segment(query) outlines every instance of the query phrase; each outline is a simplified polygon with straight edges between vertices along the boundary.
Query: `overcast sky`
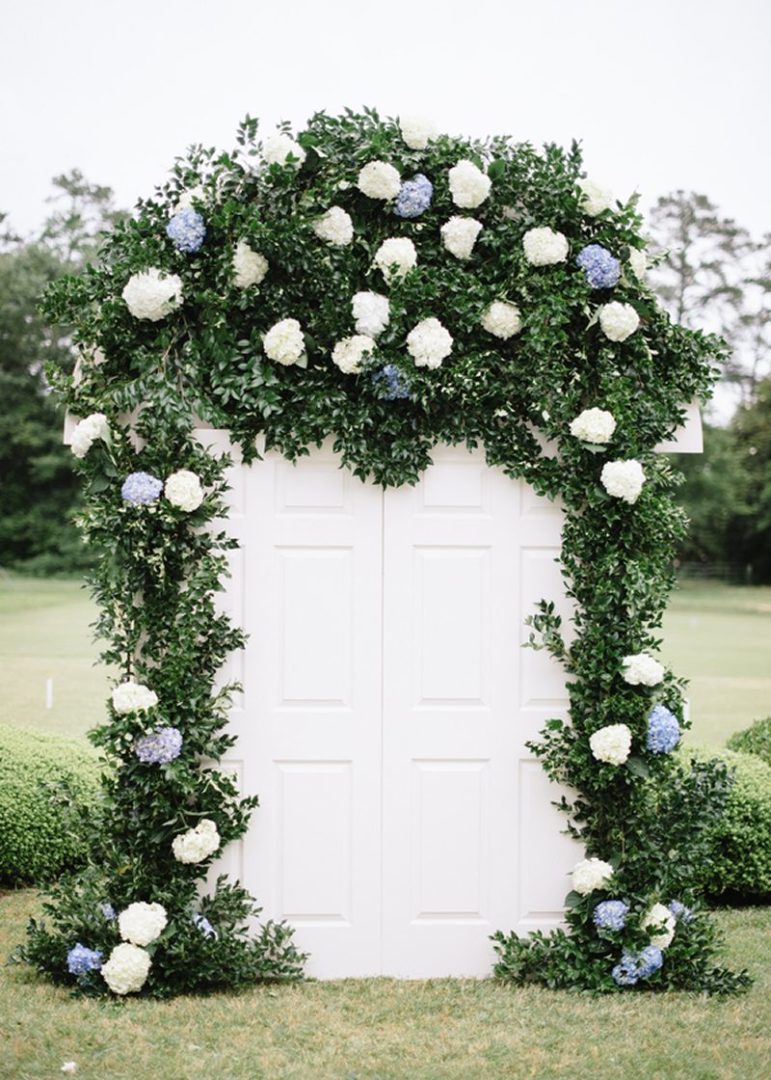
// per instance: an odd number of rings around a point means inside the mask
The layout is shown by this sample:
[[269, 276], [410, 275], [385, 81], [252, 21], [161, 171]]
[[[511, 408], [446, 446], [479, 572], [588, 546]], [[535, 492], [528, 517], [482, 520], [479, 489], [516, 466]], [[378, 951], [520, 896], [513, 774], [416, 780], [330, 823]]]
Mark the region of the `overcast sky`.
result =
[[173, 158], [194, 141], [230, 149], [238, 121], [248, 112], [261, 118], [263, 131], [285, 118], [300, 126], [313, 111], [371, 104], [388, 115], [410, 112], [431, 116], [444, 131], [477, 135], [499, 133], [535, 142], [583, 140], [588, 172], [623, 197], [638, 188], [647, 206], [658, 194], [677, 188], [701, 190], [757, 234], [770, 230], [768, 118], [771, 5], [765, 0], [473, 0], [418, 4], [415, 0], [268, 0], [19, 0], [5, 6], [0, 74], [0, 205], [18, 229], [30, 231], [42, 221], [51, 176], [79, 166], [92, 181], [113, 186], [119, 205], [128, 206], [162, 180]]

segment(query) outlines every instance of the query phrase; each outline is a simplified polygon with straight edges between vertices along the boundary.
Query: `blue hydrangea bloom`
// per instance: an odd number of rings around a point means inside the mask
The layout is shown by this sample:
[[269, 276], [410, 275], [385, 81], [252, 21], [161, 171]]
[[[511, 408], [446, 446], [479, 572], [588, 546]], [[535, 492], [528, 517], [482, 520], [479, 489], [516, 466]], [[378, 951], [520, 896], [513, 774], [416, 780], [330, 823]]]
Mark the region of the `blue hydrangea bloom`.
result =
[[217, 938], [217, 932], [206, 917], [199, 913], [195, 913], [193, 916], [193, 922], [198, 929], [208, 938]]
[[174, 214], [167, 223], [166, 232], [177, 250], [185, 254], [192, 254], [197, 252], [202, 246], [206, 233], [206, 227], [202, 215], [192, 208], [185, 208]]
[[174, 727], [163, 726], [137, 740], [135, 747], [135, 754], [140, 761], [147, 764], [164, 764], [175, 760], [180, 754], [183, 741], [180, 731]]
[[694, 911], [681, 902], [676, 900], [671, 900], [667, 906], [669, 910], [676, 919], [685, 923], [690, 923], [694, 917]]
[[629, 906], [621, 900], [606, 900], [597, 904], [593, 913], [593, 919], [595, 926], [599, 929], [618, 931], [622, 930], [626, 923], [626, 916], [629, 911]]
[[662, 705], [657, 705], [651, 711], [648, 717], [648, 727], [646, 741], [646, 748], [653, 753], [669, 753], [676, 747], [680, 739], [680, 727], [677, 719], [671, 711]]
[[121, 494], [124, 500], [136, 505], [148, 505], [154, 503], [159, 498], [163, 488], [163, 482], [150, 474], [141, 471], [130, 474], [125, 480], [121, 488]]
[[409, 383], [396, 366], [392, 364], [388, 364], [372, 375], [373, 382], [378, 389], [382, 397], [388, 400], [408, 399], [410, 395], [410, 388]]
[[633, 986], [640, 980], [646, 979], [660, 969], [663, 963], [663, 954], [660, 948], [650, 944], [637, 954], [629, 953], [624, 953], [619, 963], [612, 970], [612, 977], [618, 986]]
[[403, 182], [395, 203], [394, 212], [397, 216], [408, 219], [416, 218], [429, 208], [433, 194], [433, 186], [430, 180], [423, 174], [416, 174], [412, 179]]
[[112, 922], [116, 917], [116, 913], [112, 905], [108, 902], [104, 902], [100, 904], [100, 910], [105, 919]]
[[616, 285], [619, 279], [621, 271], [621, 262], [602, 246], [598, 244], [590, 244], [583, 248], [576, 258], [577, 265], [584, 270], [586, 279], [592, 288], [599, 289], [610, 288]]
[[78, 943], [67, 953], [67, 963], [70, 974], [79, 976], [100, 970], [102, 965], [102, 952], [98, 950], [92, 950]]

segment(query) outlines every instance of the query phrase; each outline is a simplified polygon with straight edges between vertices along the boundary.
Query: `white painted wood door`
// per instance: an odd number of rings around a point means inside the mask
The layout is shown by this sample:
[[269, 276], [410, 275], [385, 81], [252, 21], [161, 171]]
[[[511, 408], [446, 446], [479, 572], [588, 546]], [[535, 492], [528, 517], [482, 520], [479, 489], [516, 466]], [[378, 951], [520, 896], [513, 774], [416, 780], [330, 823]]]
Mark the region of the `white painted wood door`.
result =
[[326, 447], [293, 466], [276, 454], [232, 472], [233, 498], [228, 530], [241, 540], [224, 604], [251, 636], [247, 647], [223, 676], [241, 679], [245, 691], [232, 713], [231, 730], [239, 737], [231, 763], [244, 793], [258, 792], [261, 803], [247, 837], [227, 851], [219, 866], [239, 878], [264, 906], [264, 915], [294, 924], [298, 945], [311, 953], [308, 974], [325, 978], [384, 974], [411, 978], [489, 974], [494, 955], [488, 937], [496, 929], [548, 929], [558, 922], [577, 848], [559, 832], [563, 824], [551, 801], [556, 795], [524, 745], [550, 716], [566, 712], [563, 674], [547, 655], [519, 647], [526, 636], [523, 620], [542, 596], [564, 601], [558, 565], [561, 511], [463, 448], [436, 448], [433, 465], [415, 488], [384, 490], [353, 478]]

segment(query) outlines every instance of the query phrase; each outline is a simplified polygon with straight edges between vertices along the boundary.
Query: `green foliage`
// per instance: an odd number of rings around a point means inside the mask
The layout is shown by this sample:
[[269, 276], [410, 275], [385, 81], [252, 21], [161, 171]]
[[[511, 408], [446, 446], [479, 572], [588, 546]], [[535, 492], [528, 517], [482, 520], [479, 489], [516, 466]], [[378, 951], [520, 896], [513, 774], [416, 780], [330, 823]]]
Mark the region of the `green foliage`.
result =
[[685, 761], [694, 758], [693, 769], [706, 760], [715, 759], [729, 768], [734, 778], [724, 813], [711, 826], [708, 835], [709, 850], [703, 866], [701, 886], [715, 900], [748, 902], [767, 901], [771, 895], [771, 767], [755, 755], [731, 750], [696, 749], [688, 747], [680, 753]]
[[0, 725], [0, 882], [14, 884], [43, 882], [85, 860], [86, 846], [79, 822], [80, 816], [94, 815], [99, 801], [99, 764], [95, 753], [76, 740]]
[[767, 765], [771, 766], [771, 716], [757, 720], [748, 728], [735, 733], [728, 739], [727, 744], [728, 749], [746, 754], [752, 754], [762, 759]]
[[[301, 167], [263, 163], [254, 120], [247, 119], [230, 155], [194, 148], [166, 185], [115, 230], [98, 264], [53, 286], [46, 298], [47, 318], [71, 324], [86, 358], [101, 349], [104, 363], [85, 362], [79, 384], [51, 366], [50, 377], [73, 413], [106, 413], [112, 439], [94, 444], [80, 465], [85, 485], [84, 534], [101, 555], [93, 581], [107, 661], [156, 690], [160, 704], [150, 715], [114, 716], [93, 735], [115, 767], [107, 784], [105, 824], [91, 844], [101, 884], [80, 900], [77, 882], [66, 882], [51, 903], [52, 931], [33, 927], [25, 955], [57, 978], [73, 940], [107, 942], [89, 922], [98, 891], [116, 905], [151, 899], [167, 905], [173, 924], [156, 947], [148, 992], [161, 994], [209, 984], [209, 974], [180, 981], [176, 933], [184, 953], [190, 905], [208, 864], [181, 865], [171, 855], [172, 838], [205, 816], [213, 819], [225, 843], [244, 834], [255, 799], [239, 800], [231, 779], [213, 766], [234, 741], [224, 733], [229, 691], [214, 691], [215, 672], [244, 638], [213, 605], [233, 542], [213, 523], [224, 514], [224, 460], [209, 455], [191, 436], [197, 417], [229, 430], [247, 462], [257, 456], [256, 437], [293, 460], [331, 434], [346, 467], [385, 486], [416, 482], [436, 442], [484, 445], [488, 461], [565, 505], [562, 566], [575, 610], [570, 646], [548, 597], [533, 617], [531, 645], [545, 648], [567, 667], [572, 721], [550, 720], [542, 742], [533, 747], [549, 774], [576, 793], [562, 805], [589, 853], [613, 861], [615, 886], [636, 905], [628, 942], [599, 939], [587, 902], [571, 903], [570, 934], [532, 940], [543, 961], [517, 976], [556, 985], [546, 958], [552, 947], [567, 956], [560, 983], [612, 989], [611, 969], [624, 947], [641, 943], [641, 906], [678, 891], [687, 898], [701, 829], [695, 809], [677, 818], [677, 804], [716, 805], [726, 777], [714, 768], [684, 780], [672, 758], [645, 750], [647, 715], [660, 702], [682, 717], [682, 682], [670, 672], [655, 689], [627, 685], [621, 674], [624, 655], [658, 648], [657, 632], [673, 578], [672, 559], [686, 522], [671, 496], [678, 479], [653, 447], [682, 423], [683, 403], [708, 393], [724, 348], [717, 338], [674, 325], [628, 266], [629, 252], [643, 246], [634, 201], [590, 219], [581, 209], [579, 147], [535, 149], [500, 137], [484, 142], [439, 136], [423, 152], [407, 149], [396, 124], [368, 110], [335, 118], [317, 113], [298, 138], [307, 155]], [[439, 227], [459, 210], [452, 200], [447, 171], [463, 158], [487, 168], [493, 191], [473, 213], [484, 225], [470, 260], [458, 260], [443, 248]], [[419, 219], [405, 220], [355, 187], [359, 168], [372, 159], [387, 159], [405, 178], [422, 171], [434, 184], [433, 204]], [[354, 333], [351, 296], [362, 289], [389, 293], [390, 321], [360, 373], [344, 374], [330, 359], [335, 344]], [[702, 917], [668, 952], [665, 972], [652, 986], [740, 987], [742, 980], [711, 973], [712, 930]], [[199, 474], [208, 492], [200, 508], [185, 514], [162, 499], [148, 508], [122, 501], [121, 480], [140, 469], [163, 479], [181, 467]], [[150, 267], [182, 278], [183, 306], [158, 322], [136, 320], [120, 295], [132, 274]], [[193, 188], [208, 231], [200, 253], [179, 254], [164, 231], [183, 190]], [[438, 316], [454, 338], [452, 353], [439, 368], [416, 367], [403, 344], [413, 325]], [[308, 367], [276, 365], [263, 352], [263, 334], [283, 318], [297, 318], [306, 336]], [[136, 737], [160, 721], [178, 727], [184, 738], [182, 757], [165, 766], [142, 765], [133, 752]], [[574, 262], [577, 252], [594, 241], [620, 257], [623, 273], [613, 291], [594, 292]], [[647, 482], [634, 505], [609, 496], [599, 482], [604, 461], [633, 458], [643, 463]], [[634, 754], [621, 768], [598, 764], [588, 745], [592, 732], [619, 721], [631, 728]], [[547, 225], [567, 236], [571, 257], [555, 266], [532, 267], [523, 256], [523, 235]], [[418, 266], [387, 284], [372, 262], [379, 244], [389, 236], [412, 238], [418, 251]], [[608, 446], [588, 449], [569, 433], [575, 415], [595, 405], [611, 411], [618, 425]], [[598, 306], [610, 299], [634, 305], [642, 327], [620, 344], [609, 341], [598, 324]], [[260, 288], [236, 288], [232, 252], [240, 240], [266, 256], [270, 269]], [[481, 327], [482, 312], [497, 298], [517, 303], [523, 332], [503, 342]], [[349, 212], [355, 229], [353, 243], [335, 248], [317, 238], [312, 223], [333, 204]], [[410, 382], [409, 399], [386, 401], [372, 376], [388, 362]], [[295, 970], [296, 954], [283, 927], [272, 953], [273, 974]], [[238, 947], [245, 966], [252, 945], [244, 938]]]

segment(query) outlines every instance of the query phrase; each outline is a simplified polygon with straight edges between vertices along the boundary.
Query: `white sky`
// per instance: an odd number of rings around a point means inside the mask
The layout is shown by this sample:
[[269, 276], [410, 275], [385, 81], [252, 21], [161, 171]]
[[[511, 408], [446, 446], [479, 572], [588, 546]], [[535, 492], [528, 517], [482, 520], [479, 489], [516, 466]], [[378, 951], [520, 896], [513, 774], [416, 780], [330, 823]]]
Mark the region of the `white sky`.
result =
[[237, 123], [246, 112], [261, 117], [263, 131], [284, 117], [300, 125], [313, 111], [371, 104], [387, 115], [410, 112], [432, 116], [445, 131], [475, 135], [508, 134], [535, 142], [583, 140], [588, 173], [623, 196], [638, 188], [646, 203], [674, 187], [701, 190], [756, 234], [770, 230], [768, 137], [770, 5], [766, 0], [478, 0], [420, 3], [416, 0], [269, 0], [15, 0], [3, 13], [0, 73], [0, 205], [17, 228], [28, 232], [42, 221], [51, 176], [79, 166], [90, 180], [114, 187], [119, 205], [128, 206], [162, 179], [173, 158], [194, 141], [230, 149]]

